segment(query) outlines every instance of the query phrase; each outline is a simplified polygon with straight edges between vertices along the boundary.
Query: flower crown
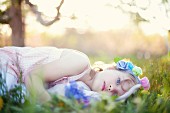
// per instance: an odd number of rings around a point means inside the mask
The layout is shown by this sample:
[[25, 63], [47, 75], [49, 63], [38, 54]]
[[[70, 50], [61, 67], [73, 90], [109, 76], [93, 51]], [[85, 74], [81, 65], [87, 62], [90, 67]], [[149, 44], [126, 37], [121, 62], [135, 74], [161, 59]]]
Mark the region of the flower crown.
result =
[[141, 84], [143, 86], [144, 90], [149, 90], [150, 86], [150, 85], [149, 81], [147, 77], [144, 77], [141, 79], [138, 77], [143, 74], [142, 69], [139, 67], [133, 64], [130, 60], [126, 59], [120, 59], [115, 62], [116, 64], [116, 68], [119, 70], [127, 72], [130, 74], [136, 79], [137, 83], [137, 84]]

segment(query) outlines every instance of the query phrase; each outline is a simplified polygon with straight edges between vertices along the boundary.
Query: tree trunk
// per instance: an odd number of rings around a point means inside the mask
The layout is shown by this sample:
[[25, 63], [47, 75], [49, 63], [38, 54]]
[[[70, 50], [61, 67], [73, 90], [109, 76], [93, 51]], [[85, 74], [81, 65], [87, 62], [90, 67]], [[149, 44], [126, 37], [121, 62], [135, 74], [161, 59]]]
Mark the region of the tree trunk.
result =
[[25, 36], [25, 29], [24, 20], [22, 18], [22, 13], [21, 4], [22, 0], [11, 0], [11, 4], [12, 3], [9, 11], [10, 19], [11, 19], [9, 24], [12, 30], [12, 37], [11, 35], [12, 41], [12, 45], [15, 46], [21, 46], [19, 47], [25, 46], [24, 40]]

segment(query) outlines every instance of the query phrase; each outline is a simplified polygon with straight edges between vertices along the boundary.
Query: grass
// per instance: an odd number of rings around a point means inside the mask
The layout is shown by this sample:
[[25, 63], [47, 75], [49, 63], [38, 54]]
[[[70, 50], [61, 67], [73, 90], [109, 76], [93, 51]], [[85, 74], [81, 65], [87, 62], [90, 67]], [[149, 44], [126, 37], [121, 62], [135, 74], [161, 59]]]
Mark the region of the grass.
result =
[[[119, 113], [170, 113], [170, 56], [165, 56], [158, 58], [154, 58], [146, 60], [144, 59], [138, 60], [135, 58], [131, 58], [132, 62], [136, 62], [134, 63], [139, 66], [143, 69], [143, 76], [147, 76], [148, 77], [150, 81], [151, 87], [149, 91], [143, 91], [142, 89], [140, 90], [130, 97], [125, 101], [118, 102], [114, 102], [115, 97], [111, 97], [103, 96], [101, 101], [97, 102], [93, 102], [88, 106], [84, 107], [83, 104], [80, 103], [75, 100], [67, 99], [60, 96], [53, 96], [53, 101], [43, 104], [39, 104], [33, 101], [29, 102], [30, 98], [29, 97], [25, 97], [26, 101], [23, 103], [21, 102], [23, 97], [20, 93], [21, 91], [21, 87], [19, 86], [15, 89], [7, 93], [0, 97], [0, 112], [3, 113], [57, 113], [87, 113], [91, 112], [96, 113], [114, 113], [112, 112]], [[5, 87], [1, 78], [0, 84], [0, 88]], [[12, 97], [18, 98], [19, 101], [14, 101], [16, 100]]]

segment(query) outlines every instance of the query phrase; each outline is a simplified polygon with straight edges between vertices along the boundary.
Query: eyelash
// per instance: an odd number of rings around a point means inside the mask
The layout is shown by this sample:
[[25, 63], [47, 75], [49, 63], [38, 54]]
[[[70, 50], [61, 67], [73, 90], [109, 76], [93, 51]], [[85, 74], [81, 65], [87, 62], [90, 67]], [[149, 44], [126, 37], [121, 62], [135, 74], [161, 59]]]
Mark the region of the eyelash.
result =
[[116, 82], [116, 85], [119, 85], [121, 81], [119, 77]]

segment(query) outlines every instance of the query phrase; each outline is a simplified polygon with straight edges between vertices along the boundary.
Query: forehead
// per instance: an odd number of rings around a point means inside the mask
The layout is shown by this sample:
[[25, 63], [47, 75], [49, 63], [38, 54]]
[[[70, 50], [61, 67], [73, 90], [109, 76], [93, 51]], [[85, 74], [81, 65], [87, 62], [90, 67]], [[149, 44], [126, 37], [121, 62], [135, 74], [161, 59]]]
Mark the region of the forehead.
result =
[[116, 70], [104, 70], [101, 74], [101, 75], [106, 77], [106, 76], [110, 78], [110, 77], [114, 77], [112, 78], [117, 77], [129, 77], [129, 74], [127, 73]]
[[130, 75], [128, 73], [116, 70], [105, 70], [104, 73], [109, 73], [113, 75], [126, 76]]

